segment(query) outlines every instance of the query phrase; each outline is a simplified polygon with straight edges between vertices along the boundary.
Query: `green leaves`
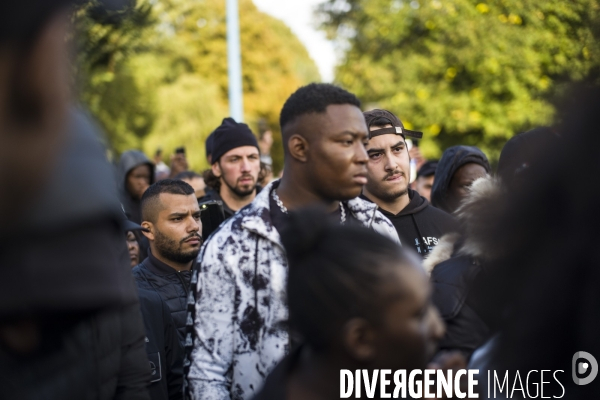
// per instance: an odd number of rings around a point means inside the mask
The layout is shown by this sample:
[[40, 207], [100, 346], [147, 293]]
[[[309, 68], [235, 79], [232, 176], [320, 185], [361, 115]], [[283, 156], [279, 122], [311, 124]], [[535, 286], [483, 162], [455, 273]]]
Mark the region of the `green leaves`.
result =
[[554, 110], [549, 101], [566, 82], [582, 79], [599, 64], [598, 47], [592, 31], [593, 21], [597, 20], [598, 0], [580, 0], [567, 2], [559, 0], [503, 0], [499, 1], [463, 0], [415, 0], [411, 1], [389, 0], [329, 0], [320, 7], [326, 31], [346, 44], [345, 58], [337, 70], [336, 79], [370, 105], [390, 109], [415, 128], [424, 130], [423, 151], [429, 156], [439, 156], [443, 148], [456, 143], [474, 144], [482, 147], [493, 158], [497, 157], [503, 143], [514, 134], [552, 121]]
[[[74, 38], [80, 49], [79, 69], [82, 98], [107, 131], [110, 144], [117, 153], [132, 148], [141, 148], [152, 155], [157, 147], [162, 147], [167, 157], [177, 146], [186, 145], [189, 164], [196, 171], [206, 168], [204, 140], [228, 114], [227, 101], [227, 74], [225, 0], [139, 0], [125, 10], [109, 15], [95, 15], [94, 3], [88, 3], [74, 15], [76, 30]], [[239, 0], [245, 120], [256, 132], [259, 119], [265, 119], [273, 130], [275, 143], [273, 148], [274, 170], [281, 170], [283, 157], [278, 127], [279, 112], [286, 98], [300, 86], [320, 79], [316, 66], [301, 43], [283, 23], [257, 10], [251, 0]]]

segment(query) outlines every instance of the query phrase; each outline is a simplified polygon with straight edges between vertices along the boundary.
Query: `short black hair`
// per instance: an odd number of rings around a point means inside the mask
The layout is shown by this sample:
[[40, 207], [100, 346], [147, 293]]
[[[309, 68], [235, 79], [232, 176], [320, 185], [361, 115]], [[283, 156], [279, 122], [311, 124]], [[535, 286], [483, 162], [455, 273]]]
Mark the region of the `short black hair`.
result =
[[159, 195], [163, 193], [182, 195], [195, 195], [194, 189], [187, 183], [181, 180], [169, 179], [163, 179], [151, 185], [144, 193], [141, 200], [141, 204], [142, 220], [153, 222], [156, 220], [156, 214], [160, 206]]
[[324, 113], [328, 105], [336, 105], [349, 104], [360, 108], [361, 104], [359, 99], [353, 94], [335, 85], [323, 83], [311, 83], [311, 84], [301, 87], [288, 98], [283, 106], [280, 115], [280, 125], [281, 129], [301, 115], [312, 113]]
[[315, 351], [324, 352], [339, 339], [340, 328], [349, 319], [356, 317], [364, 318], [374, 323], [380, 322], [382, 295], [382, 288], [389, 279], [389, 275], [401, 264], [408, 265], [411, 261], [401, 247], [390, 239], [362, 226], [341, 226], [338, 221], [331, 221], [324, 212], [315, 209], [290, 213], [289, 225], [282, 232], [282, 242], [286, 250], [289, 267], [289, 274], [287, 286], [290, 328], [296, 333]]
[[193, 171], [183, 171], [176, 175], [173, 179], [178, 180], [192, 180], [196, 178], [202, 178], [202, 176], [197, 173]]

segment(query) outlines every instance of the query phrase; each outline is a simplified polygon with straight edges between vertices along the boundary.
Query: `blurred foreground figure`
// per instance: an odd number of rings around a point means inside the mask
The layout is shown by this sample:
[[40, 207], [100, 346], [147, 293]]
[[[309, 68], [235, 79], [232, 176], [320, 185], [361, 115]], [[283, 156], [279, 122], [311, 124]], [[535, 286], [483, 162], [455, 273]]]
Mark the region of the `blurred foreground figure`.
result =
[[121, 223], [122, 213], [116, 194], [114, 176], [94, 129], [81, 113], [68, 111], [68, 52], [65, 38], [68, 26], [67, 1], [0, 1], [0, 266], [3, 270], [0, 285], [0, 399], [147, 399], [146, 387], [149, 376], [148, 361], [144, 353], [144, 335], [137, 297], [131, 276]]
[[453, 214], [459, 206], [461, 201], [468, 195], [468, 189], [473, 182], [477, 179], [485, 176], [490, 173], [491, 169], [487, 158], [483, 152], [476, 147], [470, 146], [454, 146], [445, 150], [437, 166], [435, 174], [435, 179], [431, 194], [431, 201], [433, 206], [445, 211], [448, 213]]
[[[498, 198], [496, 210], [498, 217], [485, 239], [501, 250], [500, 257], [489, 265], [472, 287], [480, 313], [500, 335], [493, 349], [487, 356], [490, 367], [499, 371], [508, 370], [512, 380], [517, 369], [521, 371], [539, 370], [564, 371], [555, 373], [560, 385], [552, 377], [544, 389], [544, 396], [573, 399], [600, 398], [600, 383], [597, 378], [588, 384], [576, 384], [573, 378], [582, 379], [593, 376], [600, 358], [600, 314], [597, 309], [600, 304], [600, 272], [598, 254], [594, 249], [599, 240], [600, 212], [600, 188], [594, 184], [600, 171], [600, 160], [597, 155], [600, 138], [598, 134], [600, 88], [572, 91], [568, 97], [569, 106], [561, 109], [560, 124], [556, 130], [562, 134], [561, 139], [540, 147], [541, 158], [535, 163], [521, 163], [517, 169], [508, 167], [509, 175], [515, 175], [516, 180], [512, 195]], [[575, 354], [581, 351], [590, 353], [594, 360], [581, 358]], [[578, 190], [568, 190], [566, 184], [571, 185]]]
[[369, 131], [369, 140], [366, 148], [369, 156], [367, 182], [363, 191], [362, 198], [378, 205], [383, 215], [390, 219], [397, 231], [403, 245], [412, 248], [423, 257], [433, 249], [443, 235], [456, 229], [456, 220], [445, 212], [430, 205], [427, 199], [423, 198], [420, 194], [410, 188], [409, 183], [411, 164], [406, 137], [421, 138], [423, 133], [405, 129], [399, 118], [387, 110], [375, 109], [364, 113]]
[[406, 369], [408, 374], [414, 369], [425, 369], [435, 351], [437, 342], [443, 334], [443, 325], [431, 302], [429, 283], [417, 256], [410, 250], [404, 250], [392, 240], [360, 226], [341, 226], [328, 220], [323, 213], [315, 211], [300, 211], [292, 216], [289, 227], [281, 236], [289, 260], [288, 299], [291, 330], [299, 335], [301, 344], [276, 367], [255, 400], [315, 399], [334, 399], [340, 396], [340, 370], [368, 370], [370, 375], [374, 369]]
[[[299, 89], [287, 99], [281, 112], [280, 121], [284, 143], [285, 176], [279, 181], [274, 181], [263, 189], [252, 202], [227, 220], [207, 241], [198, 259], [202, 266], [192, 276], [192, 288], [197, 294], [196, 311], [191, 310], [188, 319], [194, 318], [194, 338], [186, 337], [186, 344], [194, 344], [188, 377], [194, 399], [250, 399], [261, 386], [266, 376], [288, 352], [290, 339], [285, 324], [288, 314], [286, 298], [287, 261], [279, 233], [288, 223], [288, 211], [311, 205], [320, 205], [326, 208], [330, 218], [341, 224], [363, 225], [399, 241], [393, 225], [378, 211], [376, 205], [358, 198], [366, 179], [368, 157], [364, 147], [367, 136], [367, 129], [358, 99], [351, 93], [330, 84], [310, 84]], [[219, 159], [216, 136], [212, 161]]]

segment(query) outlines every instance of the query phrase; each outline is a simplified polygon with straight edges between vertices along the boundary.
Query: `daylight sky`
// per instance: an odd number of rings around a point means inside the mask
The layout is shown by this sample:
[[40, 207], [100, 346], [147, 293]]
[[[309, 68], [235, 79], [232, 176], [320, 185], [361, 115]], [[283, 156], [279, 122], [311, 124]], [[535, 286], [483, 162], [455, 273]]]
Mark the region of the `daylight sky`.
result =
[[336, 58], [333, 44], [327, 40], [324, 32], [320, 31], [316, 28], [313, 13], [315, 6], [324, 0], [253, 0], [256, 6], [262, 11], [281, 20], [287, 24], [305, 46], [318, 67], [323, 81], [330, 82], [334, 79], [334, 70]]

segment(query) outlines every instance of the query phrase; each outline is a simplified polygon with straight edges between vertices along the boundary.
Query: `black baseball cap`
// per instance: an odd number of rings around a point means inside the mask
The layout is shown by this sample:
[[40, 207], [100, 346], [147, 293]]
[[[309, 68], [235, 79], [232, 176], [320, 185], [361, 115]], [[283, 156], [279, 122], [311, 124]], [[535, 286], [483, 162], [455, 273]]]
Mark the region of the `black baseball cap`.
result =
[[[422, 132], [410, 130], [406, 129], [399, 118], [388, 110], [380, 109], [376, 109], [364, 112], [363, 112], [369, 131], [369, 139], [373, 137], [385, 134], [394, 134], [417, 139], [421, 139], [423, 136]], [[392, 125], [392, 127], [379, 129], [370, 132], [370, 126], [382, 126], [388, 124]]]

